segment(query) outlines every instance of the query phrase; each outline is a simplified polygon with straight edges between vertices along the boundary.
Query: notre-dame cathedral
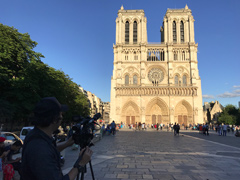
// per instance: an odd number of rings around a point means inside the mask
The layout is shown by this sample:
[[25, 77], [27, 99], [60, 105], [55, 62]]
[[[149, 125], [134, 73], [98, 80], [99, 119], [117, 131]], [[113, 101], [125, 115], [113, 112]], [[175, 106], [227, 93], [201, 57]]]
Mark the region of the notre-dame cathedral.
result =
[[122, 122], [128, 124], [132, 124], [139, 122], [149, 124], [164, 123], [162, 124], [172, 123], [176, 123], [188, 125], [191, 124], [203, 123], [202, 97], [201, 82], [199, 74], [197, 56], [198, 44], [195, 43], [194, 30], [194, 20], [191, 10], [187, 6], [182, 9], [168, 9], [164, 17], [161, 29], [161, 41], [158, 43], [150, 43], [147, 39], [147, 20], [145, 16], [144, 10], [125, 10], [122, 6], [118, 13], [116, 20], [116, 42], [113, 47], [114, 51], [114, 64], [113, 75], [111, 79], [111, 100], [110, 121], [114, 120], [118, 123]]

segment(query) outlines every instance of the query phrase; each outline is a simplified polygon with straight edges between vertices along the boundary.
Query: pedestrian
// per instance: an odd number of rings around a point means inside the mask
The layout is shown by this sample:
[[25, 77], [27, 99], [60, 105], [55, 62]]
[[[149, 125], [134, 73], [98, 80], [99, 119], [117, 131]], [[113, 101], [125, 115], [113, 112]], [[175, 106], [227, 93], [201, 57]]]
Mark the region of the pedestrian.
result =
[[116, 130], [116, 126], [115, 121], [112, 121], [111, 126], [112, 134], [114, 137]]
[[13, 154], [19, 151], [20, 149], [23, 145], [21, 141], [19, 140], [16, 141], [11, 145], [5, 147], [4, 150], [4, 151], [9, 152], [4, 161], [4, 163], [8, 164], [12, 164], [12, 165], [15, 171], [16, 169], [21, 177], [22, 174], [21, 162], [21, 158], [20, 157], [15, 159], [13, 159]]
[[223, 136], [226, 136], [227, 130], [227, 125], [225, 124], [223, 124], [222, 128], [223, 132]]
[[206, 122], [205, 129], [205, 135], [209, 135], [209, 127], [207, 123]]
[[78, 174], [84, 170], [86, 164], [90, 161], [92, 154], [91, 149], [87, 147], [81, 150], [80, 154], [78, 155], [82, 157], [79, 163], [75, 163], [73, 167], [68, 174], [64, 175], [62, 173], [60, 161], [60, 152], [67, 147], [71, 146], [74, 142], [72, 138], [63, 144], [57, 146], [52, 137], [53, 132], [57, 130], [60, 125], [63, 118], [62, 113], [68, 110], [66, 105], [61, 105], [55, 97], [48, 97], [42, 99], [34, 108], [33, 124], [35, 125], [34, 129], [29, 132], [25, 138], [22, 153], [22, 178], [25, 180], [31, 180], [35, 179], [40, 180], [44, 180], [48, 179], [55, 180], [74, 180]]
[[176, 126], [176, 133], [179, 137], [180, 126], [178, 123]]
[[222, 127], [220, 123], [218, 126], [218, 133], [220, 137], [222, 134]]
[[3, 179], [4, 176], [4, 180], [9, 180], [13, 179], [15, 173], [14, 170], [13, 166], [10, 164], [5, 163], [4, 160], [8, 154], [9, 153], [9, 149], [8, 151], [5, 151], [5, 147], [4, 142], [6, 139], [4, 137], [0, 137], [0, 165], [1, 163], [0, 170], [1, 168], [0, 173], [0, 179]]
[[157, 132], [159, 129], [159, 124], [157, 122], [156, 128], [157, 126]]
[[176, 121], [173, 127], [174, 132], [174, 136], [176, 136], [176, 135], [177, 131], [176, 133], [177, 129], [177, 126]]

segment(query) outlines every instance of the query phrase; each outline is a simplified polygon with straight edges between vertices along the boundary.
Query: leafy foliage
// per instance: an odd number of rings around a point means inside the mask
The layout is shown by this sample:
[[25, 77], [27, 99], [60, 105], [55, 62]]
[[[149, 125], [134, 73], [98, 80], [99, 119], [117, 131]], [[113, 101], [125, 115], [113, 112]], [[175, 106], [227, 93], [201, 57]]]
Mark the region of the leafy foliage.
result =
[[65, 119], [69, 122], [73, 114], [78, 114], [82, 116], [86, 116], [89, 115], [89, 109], [88, 100], [80, 90], [78, 85], [72, 81], [70, 77], [63, 72], [50, 67], [40, 60], [45, 57], [40, 53], [34, 51], [33, 49], [37, 46], [37, 42], [31, 40], [29, 35], [26, 33], [19, 33], [17, 29], [0, 24], [0, 116], [0, 121], [9, 120], [12, 122], [17, 121], [28, 123], [28, 118], [31, 113], [34, 106], [42, 97], [55, 97], [63, 104], [67, 104], [70, 110], [65, 115]]
[[235, 106], [231, 105], [227, 105], [224, 109], [222, 113], [220, 114], [219, 121], [221, 123], [232, 125], [235, 124], [239, 125], [240, 123], [240, 109], [237, 109]]

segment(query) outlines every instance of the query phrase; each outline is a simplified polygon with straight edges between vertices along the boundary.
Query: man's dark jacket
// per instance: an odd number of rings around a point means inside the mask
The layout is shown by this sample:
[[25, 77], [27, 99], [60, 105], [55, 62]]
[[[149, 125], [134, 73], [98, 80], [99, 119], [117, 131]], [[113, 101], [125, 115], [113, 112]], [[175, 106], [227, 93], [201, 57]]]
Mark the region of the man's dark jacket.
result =
[[56, 148], [54, 141], [54, 139], [50, 137], [41, 130], [36, 127], [31, 131], [29, 133], [24, 140], [24, 144], [22, 154], [22, 176], [23, 180], [69, 180], [69, 176], [67, 175], [63, 176], [60, 164], [60, 154], [58, 150]]

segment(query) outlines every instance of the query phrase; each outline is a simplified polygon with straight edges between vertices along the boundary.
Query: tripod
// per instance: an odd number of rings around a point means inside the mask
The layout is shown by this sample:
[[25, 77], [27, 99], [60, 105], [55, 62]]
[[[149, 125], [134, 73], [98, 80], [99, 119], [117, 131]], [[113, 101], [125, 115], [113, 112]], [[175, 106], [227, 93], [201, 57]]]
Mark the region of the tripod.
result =
[[[84, 180], [84, 173], [88, 172], [87, 171], [86, 165], [85, 164], [84, 169], [81, 173], [81, 180]], [[95, 180], [93, 171], [91, 161], [89, 161], [90, 168], [92, 177], [93, 180]], [[77, 176], [77, 180], [79, 180], [80, 171], [79, 174]]]
[[[82, 171], [82, 172], [79, 172], [77, 176], [76, 180], [79, 180], [79, 177], [80, 173], [81, 173], [81, 180], [84, 180], [84, 173], [88, 172], [87, 171], [87, 169], [86, 165], [85, 165]], [[92, 166], [91, 161], [90, 159], [89, 163], [92, 177], [92, 180], [95, 180]], [[81, 155], [80, 157], [79, 155], [79, 157], [75, 163], [76, 164], [74, 165], [79, 164], [80, 160], [81, 162], [82, 157], [85, 152], [84, 150], [82, 154]], [[80, 150], [81, 152], [81, 149]]]

